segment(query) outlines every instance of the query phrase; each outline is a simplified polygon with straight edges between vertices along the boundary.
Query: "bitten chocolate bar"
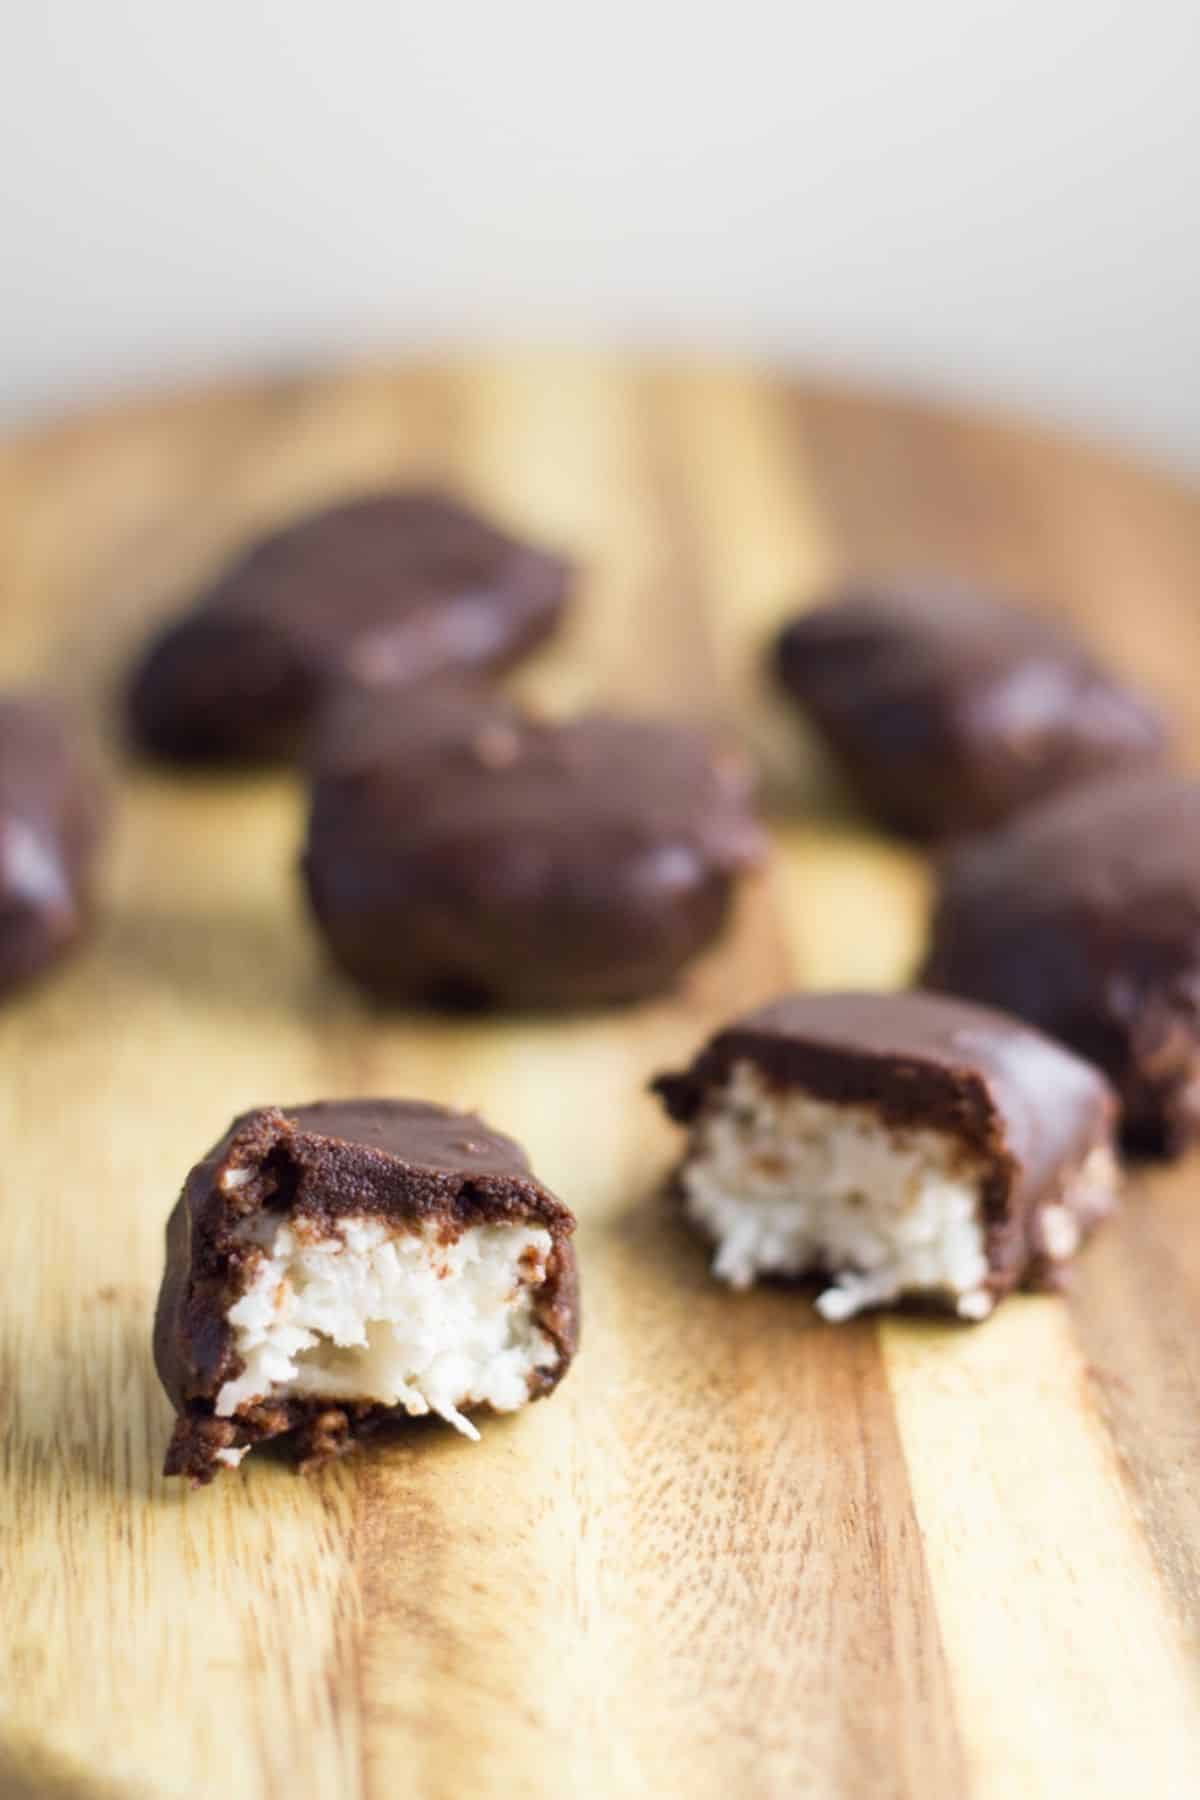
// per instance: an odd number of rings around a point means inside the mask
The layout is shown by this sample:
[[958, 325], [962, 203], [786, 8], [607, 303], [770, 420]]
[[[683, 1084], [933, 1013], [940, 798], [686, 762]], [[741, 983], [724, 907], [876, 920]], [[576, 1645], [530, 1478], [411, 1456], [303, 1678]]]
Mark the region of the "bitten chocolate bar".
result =
[[842, 1321], [868, 1308], [919, 1299], [981, 1321], [1013, 1287], [1055, 1281], [1092, 1225], [1114, 1205], [1117, 1173], [1113, 1150], [1115, 1100], [1102, 1074], [1038, 1032], [997, 1012], [940, 996], [904, 993], [801, 993], [775, 1002], [721, 1029], [684, 1071], [660, 1076], [654, 1084], [671, 1116], [690, 1131], [677, 1182], [687, 1217], [715, 1245], [714, 1274], [741, 1289], [764, 1277], [817, 1276], [825, 1283], [815, 1304], [826, 1320]]
[[474, 1117], [415, 1101], [360, 1099], [246, 1113], [191, 1172], [167, 1227], [167, 1265], [157, 1309], [154, 1342], [157, 1370], [178, 1415], [164, 1470], [203, 1484], [265, 1439], [286, 1436], [302, 1464], [318, 1465], [390, 1418], [434, 1414], [475, 1439], [474, 1414], [514, 1411], [558, 1385], [576, 1349], [579, 1319], [572, 1214], [533, 1176], [521, 1147]]

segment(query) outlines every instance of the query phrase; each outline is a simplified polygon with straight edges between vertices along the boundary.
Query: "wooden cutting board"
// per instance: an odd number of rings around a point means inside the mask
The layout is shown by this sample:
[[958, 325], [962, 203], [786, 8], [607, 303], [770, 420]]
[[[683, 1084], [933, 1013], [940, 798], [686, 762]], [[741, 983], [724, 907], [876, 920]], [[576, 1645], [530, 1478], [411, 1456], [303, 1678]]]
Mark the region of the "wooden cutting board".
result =
[[[725, 1293], [655, 1194], [674, 1141], [643, 1089], [720, 1019], [789, 985], [898, 983], [923, 937], [928, 881], [922, 860], [839, 813], [829, 780], [757, 683], [762, 641], [787, 608], [842, 571], [943, 570], [1043, 596], [1176, 709], [1186, 756], [1200, 760], [1200, 509], [1194, 496], [1111, 458], [987, 424], [724, 370], [510, 359], [270, 382], [150, 403], [50, 429], [0, 450], [0, 675], [56, 680], [111, 727], [111, 688], [145, 627], [258, 523], [369, 483], [441, 477], [584, 560], [588, 577], [570, 630], [519, 684], [553, 708], [596, 702], [732, 717], [762, 750], [778, 809], [774, 868], [747, 896], [734, 931], [673, 1000], [599, 1017], [459, 1023], [375, 1016], [327, 970], [302, 912], [294, 871], [302, 796], [288, 778], [186, 779], [125, 765], [99, 928], [77, 960], [0, 1016], [3, 1270], [0, 1310], [0, 1791], [6, 1796], [735, 1796], [1169, 1796], [1200, 1794], [1200, 1159], [1133, 1179], [1125, 1213], [1088, 1250], [1071, 1299], [1018, 1298], [981, 1329], [895, 1318], [827, 1328], [794, 1293]], [[538, 1171], [578, 1211], [586, 1309], [584, 1353], [554, 1400], [485, 1427], [481, 1445], [425, 1428], [306, 1481], [266, 1458], [196, 1494], [159, 1478], [170, 1415], [151, 1366], [149, 1337], [165, 1216], [188, 1166], [247, 1105], [356, 1093], [415, 1095], [476, 1106], [528, 1144]]]

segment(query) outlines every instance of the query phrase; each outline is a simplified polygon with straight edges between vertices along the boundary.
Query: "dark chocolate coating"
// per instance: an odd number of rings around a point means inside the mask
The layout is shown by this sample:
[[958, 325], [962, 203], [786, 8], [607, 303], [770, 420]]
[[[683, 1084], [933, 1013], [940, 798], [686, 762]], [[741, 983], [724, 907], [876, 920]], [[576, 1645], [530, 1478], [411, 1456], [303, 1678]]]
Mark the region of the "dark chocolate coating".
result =
[[69, 723], [51, 702], [30, 694], [0, 696], [0, 995], [23, 984], [57, 961], [82, 931], [88, 912], [90, 868], [103, 825], [104, 807], [98, 783]]
[[1023, 816], [1002, 832], [962, 845], [943, 862], [929, 957], [921, 979], [929, 986], [1001, 1004], [1073, 1046], [1107, 1071], [1124, 1103], [1123, 1136], [1132, 1148], [1174, 1154], [1200, 1126], [1200, 780], [1179, 775], [1141, 774], [1072, 791]]
[[[579, 1307], [571, 1212], [534, 1178], [522, 1148], [471, 1114], [454, 1112], [423, 1102], [384, 1099], [322, 1102], [296, 1108], [265, 1108], [239, 1116], [218, 1144], [191, 1171], [166, 1227], [166, 1264], [154, 1325], [154, 1355], [160, 1379], [179, 1414], [164, 1470], [206, 1483], [221, 1467], [215, 1453], [289, 1433], [300, 1460], [311, 1466], [391, 1418], [408, 1416], [399, 1408], [307, 1398], [267, 1400], [241, 1408], [232, 1418], [216, 1418], [212, 1407], [221, 1386], [241, 1370], [225, 1315], [241, 1291], [248, 1228], [257, 1216], [304, 1217], [327, 1229], [347, 1214], [370, 1214], [400, 1225], [439, 1221], [450, 1240], [482, 1223], [528, 1223], [548, 1229], [553, 1245], [534, 1316], [561, 1353], [557, 1368], [534, 1375], [531, 1398], [547, 1393], [560, 1381], [578, 1345]], [[221, 1177], [248, 1168], [254, 1173], [245, 1185], [226, 1191]]]
[[1044, 796], [1106, 771], [1160, 761], [1167, 741], [1163, 722], [1153, 707], [1104, 670], [1062, 627], [1019, 608], [962, 589], [854, 590], [793, 620], [775, 644], [776, 669], [786, 691], [805, 711], [843, 769], [864, 808], [900, 835], [937, 840], [992, 827]]
[[382, 1000], [554, 1007], [628, 1001], [669, 987], [685, 964], [716, 937], [725, 923], [737, 875], [760, 856], [763, 841], [749, 809], [749, 773], [739, 756], [718, 749], [705, 733], [674, 724], [590, 715], [565, 724], [538, 723], [497, 698], [462, 689], [436, 692], [415, 703], [403, 696], [349, 696], [325, 733], [317, 758], [304, 869], [314, 911], [337, 963]]
[[339, 681], [414, 683], [448, 671], [501, 669], [551, 634], [565, 606], [571, 571], [562, 558], [518, 541], [453, 498], [417, 490], [360, 498], [303, 517], [253, 544], [185, 614], [170, 623], [151, 643], [130, 683], [129, 710], [134, 734], [143, 747], [163, 757], [185, 761], [270, 761], [299, 754], [323, 702]]
[[964, 1151], [983, 1160], [988, 1170], [983, 1189], [989, 1287], [996, 1296], [1050, 1274], [1039, 1231], [1039, 1216], [1047, 1205], [1066, 1205], [1085, 1230], [1112, 1205], [1104, 1187], [1080, 1186], [1075, 1179], [1091, 1153], [1111, 1147], [1117, 1107], [1110, 1086], [1099, 1071], [1041, 1033], [1002, 1013], [942, 995], [913, 991], [802, 993], [779, 999], [720, 1030], [685, 1071], [659, 1076], [653, 1084], [674, 1120], [690, 1124], [738, 1062], [750, 1062], [774, 1086], [799, 1089], [821, 1101], [870, 1105], [896, 1130], [932, 1129], [959, 1139]]

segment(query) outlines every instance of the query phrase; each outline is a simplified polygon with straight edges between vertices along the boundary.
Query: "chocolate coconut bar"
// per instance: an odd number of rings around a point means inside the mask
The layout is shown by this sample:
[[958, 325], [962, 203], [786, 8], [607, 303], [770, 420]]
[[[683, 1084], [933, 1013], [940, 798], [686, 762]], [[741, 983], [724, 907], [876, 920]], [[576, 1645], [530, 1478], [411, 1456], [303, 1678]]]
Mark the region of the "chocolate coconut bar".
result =
[[133, 675], [128, 698], [132, 734], [144, 748], [161, 757], [188, 762], [279, 760], [301, 755], [328, 695], [343, 681], [403, 687], [445, 674], [499, 669], [515, 661], [553, 632], [565, 607], [573, 571], [561, 557], [520, 541], [450, 496], [413, 489], [373, 495], [338, 504], [293, 521], [252, 545], [150, 643]]
[[389, 1419], [433, 1413], [474, 1439], [478, 1411], [511, 1412], [556, 1387], [571, 1361], [579, 1333], [572, 1214], [533, 1175], [520, 1147], [473, 1116], [414, 1101], [358, 1099], [243, 1114], [189, 1176], [167, 1227], [167, 1260], [153, 1335], [157, 1370], [178, 1415], [164, 1470], [203, 1484], [263, 1440], [286, 1436], [302, 1464], [318, 1464]]
[[869, 1308], [918, 1299], [979, 1321], [1014, 1287], [1055, 1281], [1089, 1229], [1114, 1204], [1117, 1174], [1113, 1151], [1114, 1097], [1100, 1072], [1041, 1034], [1003, 1014], [940, 996], [906, 993], [800, 993], [777, 1001], [719, 1030], [688, 1068], [653, 1083], [672, 1117], [690, 1131], [677, 1183], [687, 1217], [715, 1247], [714, 1273], [735, 1287], [746, 1288], [762, 1277], [820, 1277], [817, 1309], [833, 1322]]

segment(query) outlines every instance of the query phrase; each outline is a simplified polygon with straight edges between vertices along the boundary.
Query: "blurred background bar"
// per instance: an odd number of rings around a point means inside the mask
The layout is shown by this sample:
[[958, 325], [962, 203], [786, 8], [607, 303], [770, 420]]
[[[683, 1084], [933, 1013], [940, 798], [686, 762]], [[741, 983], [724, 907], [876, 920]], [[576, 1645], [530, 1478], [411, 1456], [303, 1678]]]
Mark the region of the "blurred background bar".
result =
[[359, 0], [333, 7], [318, 0], [41, 0], [7, 7], [0, 70], [4, 237], [0, 420], [11, 424], [135, 386], [376, 351], [539, 343], [739, 352], [939, 396], [970, 397], [1118, 439], [1188, 468], [1200, 464], [1200, 398], [1195, 339], [1200, 306], [1200, 109], [1196, 101], [1200, 8], [1188, 0], [918, 0], [918, 4], [661, 4]]

